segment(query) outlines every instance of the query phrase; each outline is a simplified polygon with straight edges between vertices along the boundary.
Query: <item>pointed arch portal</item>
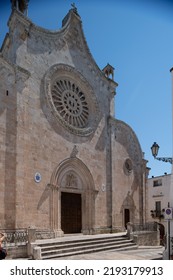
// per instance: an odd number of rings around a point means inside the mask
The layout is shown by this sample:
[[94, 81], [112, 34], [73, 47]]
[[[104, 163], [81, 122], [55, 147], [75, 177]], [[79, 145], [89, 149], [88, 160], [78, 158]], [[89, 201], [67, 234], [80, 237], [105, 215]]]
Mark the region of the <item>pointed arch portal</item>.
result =
[[52, 175], [50, 183], [51, 189], [51, 229], [55, 232], [57, 236], [62, 235], [65, 233], [74, 233], [81, 232], [84, 234], [92, 234], [94, 230], [95, 218], [95, 191], [94, 182], [91, 174], [88, 168], [82, 161], [75, 157], [67, 159], [62, 162], [57, 166]]

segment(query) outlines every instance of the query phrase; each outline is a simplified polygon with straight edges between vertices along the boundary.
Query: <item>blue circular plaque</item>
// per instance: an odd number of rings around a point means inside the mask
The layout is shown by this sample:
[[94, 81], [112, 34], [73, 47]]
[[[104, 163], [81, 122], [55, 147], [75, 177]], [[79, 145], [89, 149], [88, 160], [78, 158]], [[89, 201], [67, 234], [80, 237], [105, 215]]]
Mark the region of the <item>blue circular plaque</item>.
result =
[[39, 183], [41, 180], [41, 174], [38, 172], [36, 172], [34, 178], [36, 183]]

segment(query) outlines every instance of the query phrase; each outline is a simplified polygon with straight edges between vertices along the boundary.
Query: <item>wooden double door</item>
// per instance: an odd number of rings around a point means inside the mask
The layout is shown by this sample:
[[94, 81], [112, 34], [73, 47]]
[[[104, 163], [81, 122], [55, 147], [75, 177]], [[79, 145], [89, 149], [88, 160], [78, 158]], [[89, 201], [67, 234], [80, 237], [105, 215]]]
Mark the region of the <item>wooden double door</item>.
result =
[[70, 193], [62, 192], [61, 195], [61, 228], [66, 234], [69, 233], [80, 233], [82, 229], [82, 207], [81, 194], [74, 193]]

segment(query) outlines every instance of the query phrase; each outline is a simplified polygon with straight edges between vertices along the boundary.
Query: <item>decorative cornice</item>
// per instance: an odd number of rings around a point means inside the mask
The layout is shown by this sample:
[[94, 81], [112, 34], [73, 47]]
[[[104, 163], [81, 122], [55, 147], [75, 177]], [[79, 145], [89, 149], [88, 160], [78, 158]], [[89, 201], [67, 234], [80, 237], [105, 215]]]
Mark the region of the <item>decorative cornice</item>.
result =
[[[39, 40], [43, 41], [44, 45], [48, 47], [53, 46], [51, 47], [58, 50], [62, 48], [67, 44], [71, 47], [75, 45], [79, 49], [89, 68], [95, 80], [98, 79], [102, 80], [108, 87], [111, 87], [111, 93], [115, 93], [115, 89], [118, 84], [110, 79], [107, 78], [102, 71], [98, 66], [93, 57], [89, 49], [83, 30], [82, 26], [82, 22], [78, 13], [76, 13], [76, 9], [72, 8], [67, 15], [63, 25], [60, 29], [54, 31], [46, 29], [36, 25], [28, 18], [22, 13], [14, 9], [9, 19], [8, 24], [11, 28], [15, 21], [17, 21], [24, 25], [24, 30], [27, 36], [35, 38], [35, 40]], [[49, 41], [49, 45], [47, 44]]]
[[71, 15], [69, 18], [67, 22], [62, 28], [55, 30], [50, 30], [42, 27], [35, 24], [28, 18], [23, 14], [15, 9], [14, 9], [10, 17], [8, 22], [8, 26], [12, 26], [16, 20], [25, 26], [29, 32], [37, 33], [36, 34], [38, 37], [39, 35], [44, 37], [47, 38], [57, 39], [57, 36], [61, 37], [65, 35], [66, 33], [70, 24], [71, 19]]
[[7, 24], [8, 24], [9, 28], [13, 22], [14, 20], [15, 22], [16, 18], [22, 23], [26, 25], [28, 25], [32, 24], [32, 21], [27, 18], [24, 14], [20, 12], [16, 9], [15, 8], [13, 9]]

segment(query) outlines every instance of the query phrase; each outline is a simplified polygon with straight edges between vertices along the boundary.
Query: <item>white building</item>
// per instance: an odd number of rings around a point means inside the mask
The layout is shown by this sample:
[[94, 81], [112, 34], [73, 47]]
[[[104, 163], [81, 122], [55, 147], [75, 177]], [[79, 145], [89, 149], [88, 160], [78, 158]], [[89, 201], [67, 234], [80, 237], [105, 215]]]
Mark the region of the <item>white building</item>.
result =
[[155, 177], [149, 178], [147, 183], [148, 191], [147, 220], [147, 221], [151, 222], [155, 221], [161, 224], [166, 228], [167, 224], [167, 222], [164, 217], [165, 208], [169, 207], [168, 206], [168, 202], [170, 202], [170, 196], [171, 178], [171, 174], [169, 174], [165, 173], [164, 175]]
[[[163, 259], [172, 259], [173, 253], [173, 219], [172, 221], [173, 214], [172, 216], [173, 208], [173, 199], [172, 186], [173, 182], [172, 180], [173, 174], [169, 174], [165, 173], [164, 175], [155, 177], [149, 178], [147, 182], [147, 192], [148, 200], [146, 210], [147, 208], [146, 214], [146, 218], [148, 222], [152, 222], [154, 221], [158, 223], [159, 224], [160, 232], [160, 241], [162, 245], [165, 245], [165, 250], [163, 255]], [[170, 212], [167, 211], [169, 210]]]

